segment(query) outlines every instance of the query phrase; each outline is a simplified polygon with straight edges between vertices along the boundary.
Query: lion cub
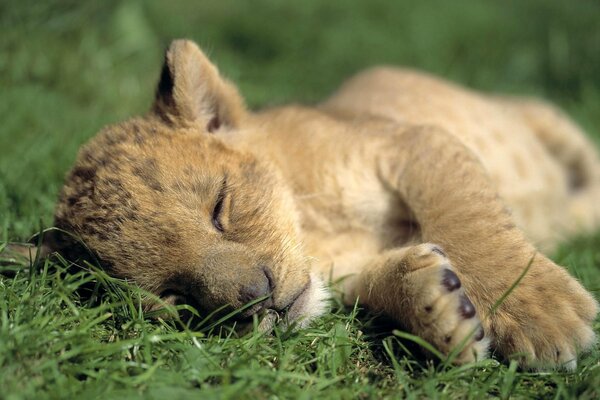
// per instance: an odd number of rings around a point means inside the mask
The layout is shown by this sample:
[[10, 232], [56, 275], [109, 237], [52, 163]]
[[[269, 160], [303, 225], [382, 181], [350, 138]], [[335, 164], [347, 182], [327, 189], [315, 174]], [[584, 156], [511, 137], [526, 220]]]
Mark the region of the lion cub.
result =
[[[338, 282], [348, 303], [358, 300], [364, 307], [393, 316], [400, 326], [426, 340], [446, 354], [460, 346], [456, 361], [462, 363], [486, 357], [490, 346], [505, 357], [517, 355], [524, 366], [575, 368], [577, 352], [590, 348], [596, 340], [591, 326], [599, 305], [578, 281], [536, 249], [550, 249], [567, 235], [600, 227], [600, 162], [595, 150], [576, 126], [551, 106], [534, 101], [497, 98], [478, 94], [416, 71], [377, 67], [353, 77], [336, 94], [316, 107], [290, 106], [249, 113], [235, 87], [223, 77], [193, 42], [177, 39], [168, 49], [153, 107], [148, 114], [104, 129], [82, 149], [63, 189], [55, 214], [55, 226], [79, 235], [112, 275], [127, 278], [170, 302], [187, 301], [207, 313], [224, 306], [235, 308], [264, 297], [269, 298], [246, 309], [241, 317], [276, 311], [302, 326], [327, 310], [324, 278]], [[64, 238], [52, 240], [53, 248], [69, 253], [72, 243]], [[497, 302], [522, 275], [517, 287], [497, 306]]]

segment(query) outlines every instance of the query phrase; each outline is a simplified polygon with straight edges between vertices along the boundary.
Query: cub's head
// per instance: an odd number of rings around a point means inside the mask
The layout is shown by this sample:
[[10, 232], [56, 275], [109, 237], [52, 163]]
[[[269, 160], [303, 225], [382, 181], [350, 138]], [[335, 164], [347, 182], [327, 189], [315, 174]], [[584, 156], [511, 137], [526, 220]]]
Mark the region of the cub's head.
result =
[[[81, 149], [77, 160], [66, 180], [55, 212], [55, 225], [80, 237], [111, 275], [129, 279], [168, 302], [189, 302], [206, 313], [221, 308], [238, 308], [256, 299], [269, 297], [240, 314], [245, 318], [262, 310], [286, 311], [289, 319], [304, 323], [323, 311], [324, 295], [321, 282], [310, 274], [309, 259], [303, 254], [296, 213], [290, 192], [275, 169], [267, 162], [254, 155], [235, 148], [227, 138], [245, 122], [246, 111], [235, 87], [223, 78], [194, 43], [182, 40], [173, 42], [166, 54], [154, 105], [148, 115], [106, 128]], [[70, 242], [54, 240], [54, 245], [68, 255]]]

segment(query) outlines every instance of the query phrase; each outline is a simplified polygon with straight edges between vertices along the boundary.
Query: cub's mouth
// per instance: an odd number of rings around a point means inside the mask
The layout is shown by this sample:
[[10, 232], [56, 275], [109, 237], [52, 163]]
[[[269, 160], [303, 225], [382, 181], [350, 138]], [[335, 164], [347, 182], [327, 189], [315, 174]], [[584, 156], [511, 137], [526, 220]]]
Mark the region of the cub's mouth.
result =
[[277, 325], [285, 329], [292, 327], [300, 329], [306, 327], [317, 317], [325, 313], [328, 307], [328, 301], [329, 293], [322, 279], [311, 273], [309, 282], [304, 287], [283, 310], [279, 311], [268, 308], [264, 310], [261, 320], [258, 326], [259, 331], [263, 332], [267, 332], [271, 330]]
[[[225, 321], [236, 322], [242, 332], [253, 326], [254, 316], [259, 318], [258, 330], [265, 333], [270, 331], [276, 326], [286, 329], [290, 328], [299, 329], [308, 326], [313, 320], [327, 311], [329, 293], [322, 279], [312, 273], [308, 282], [298, 292], [285, 307], [278, 309], [273, 308], [273, 302], [270, 297], [225, 314], [231, 314], [231, 318]], [[169, 290], [160, 295], [165, 302], [172, 304], [187, 304], [199, 311], [202, 316], [211, 315], [211, 313], [206, 312], [200, 304], [191, 297], [174, 290]], [[223, 313], [212, 313], [212, 319], [218, 319], [223, 316]], [[184, 313], [183, 319], [194, 318], [191, 314]]]

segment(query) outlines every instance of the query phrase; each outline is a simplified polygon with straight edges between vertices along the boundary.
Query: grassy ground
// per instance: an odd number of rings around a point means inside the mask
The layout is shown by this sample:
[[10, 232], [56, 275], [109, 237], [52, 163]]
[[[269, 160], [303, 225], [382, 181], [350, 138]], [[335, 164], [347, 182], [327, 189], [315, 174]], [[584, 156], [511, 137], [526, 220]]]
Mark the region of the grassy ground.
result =
[[[596, 140], [600, 139], [600, 3], [594, 0], [562, 1], [539, 0], [420, 2], [369, 0], [277, 2], [273, 0], [201, 2], [126, 2], [32, 1], [0, 1], [0, 244], [26, 238], [42, 226], [51, 226], [52, 208], [63, 177], [76, 154], [77, 147], [104, 125], [147, 109], [159, 71], [162, 51], [172, 37], [191, 37], [200, 43], [228, 76], [237, 82], [252, 107], [294, 100], [309, 102], [323, 97], [353, 71], [375, 63], [405, 64], [431, 71], [479, 89], [544, 96], [562, 105]], [[598, 349], [583, 357], [575, 373], [530, 373], [516, 370], [516, 365], [489, 361], [458, 368], [424, 362], [407, 352], [392, 333], [382, 334], [377, 322], [338, 307], [308, 330], [297, 333], [279, 332], [273, 337], [252, 333], [240, 338], [230, 334], [209, 335], [209, 325], [196, 330], [178, 328], [176, 323], [149, 319], [136, 307], [137, 292], [97, 273], [62, 274], [60, 265], [40, 265], [34, 272], [20, 271], [13, 277], [0, 277], [0, 398], [166, 398], [238, 398], [473, 397], [515, 397], [592, 398], [600, 396], [600, 355]], [[567, 243], [553, 258], [569, 267], [591, 290], [600, 288], [600, 234]], [[91, 280], [109, 289], [96, 306], [89, 306], [77, 295], [77, 289]]]

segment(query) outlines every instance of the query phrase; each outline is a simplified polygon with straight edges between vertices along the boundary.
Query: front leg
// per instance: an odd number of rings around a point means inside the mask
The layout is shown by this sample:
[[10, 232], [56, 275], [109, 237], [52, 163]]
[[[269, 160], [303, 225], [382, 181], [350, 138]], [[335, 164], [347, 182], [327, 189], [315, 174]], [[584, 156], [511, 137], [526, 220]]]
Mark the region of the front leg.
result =
[[[573, 369], [578, 351], [589, 348], [596, 341], [591, 325], [598, 311], [597, 302], [574, 278], [535, 249], [516, 226], [478, 159], [461, 143], [448, 133], [432, 128], [407, 129], [395, 137], [395, 149], [388, 144], [380, 151], [379, 172], [382, 179], [408, 206], [420, 228], [421, 241], [440, 244], [452, 262], [467, 294], [480, 314], [485, 331], [500, 354], [506, 357], [517, 355], [524, 366], [561, 366]], [[529, 265], [529, 270], [520, 283], [493, 313], [492, 308]]]
[[450, 261], [440, 247], [427, 243], [420, 245], [390, 250], [373, 259], [354, 280], [349, 294], [352, 298], [357, 297], [369, 309], [387, 314], [401, 323], [404, 328], [426, 340], [444, 354], [456, 351], [454, 362], [463, 363], [483, 358], [487, 355], [489, 341], [485, 336], [480, 320], [473, 305], [465, 293], [460, 280], [454, 271]]

